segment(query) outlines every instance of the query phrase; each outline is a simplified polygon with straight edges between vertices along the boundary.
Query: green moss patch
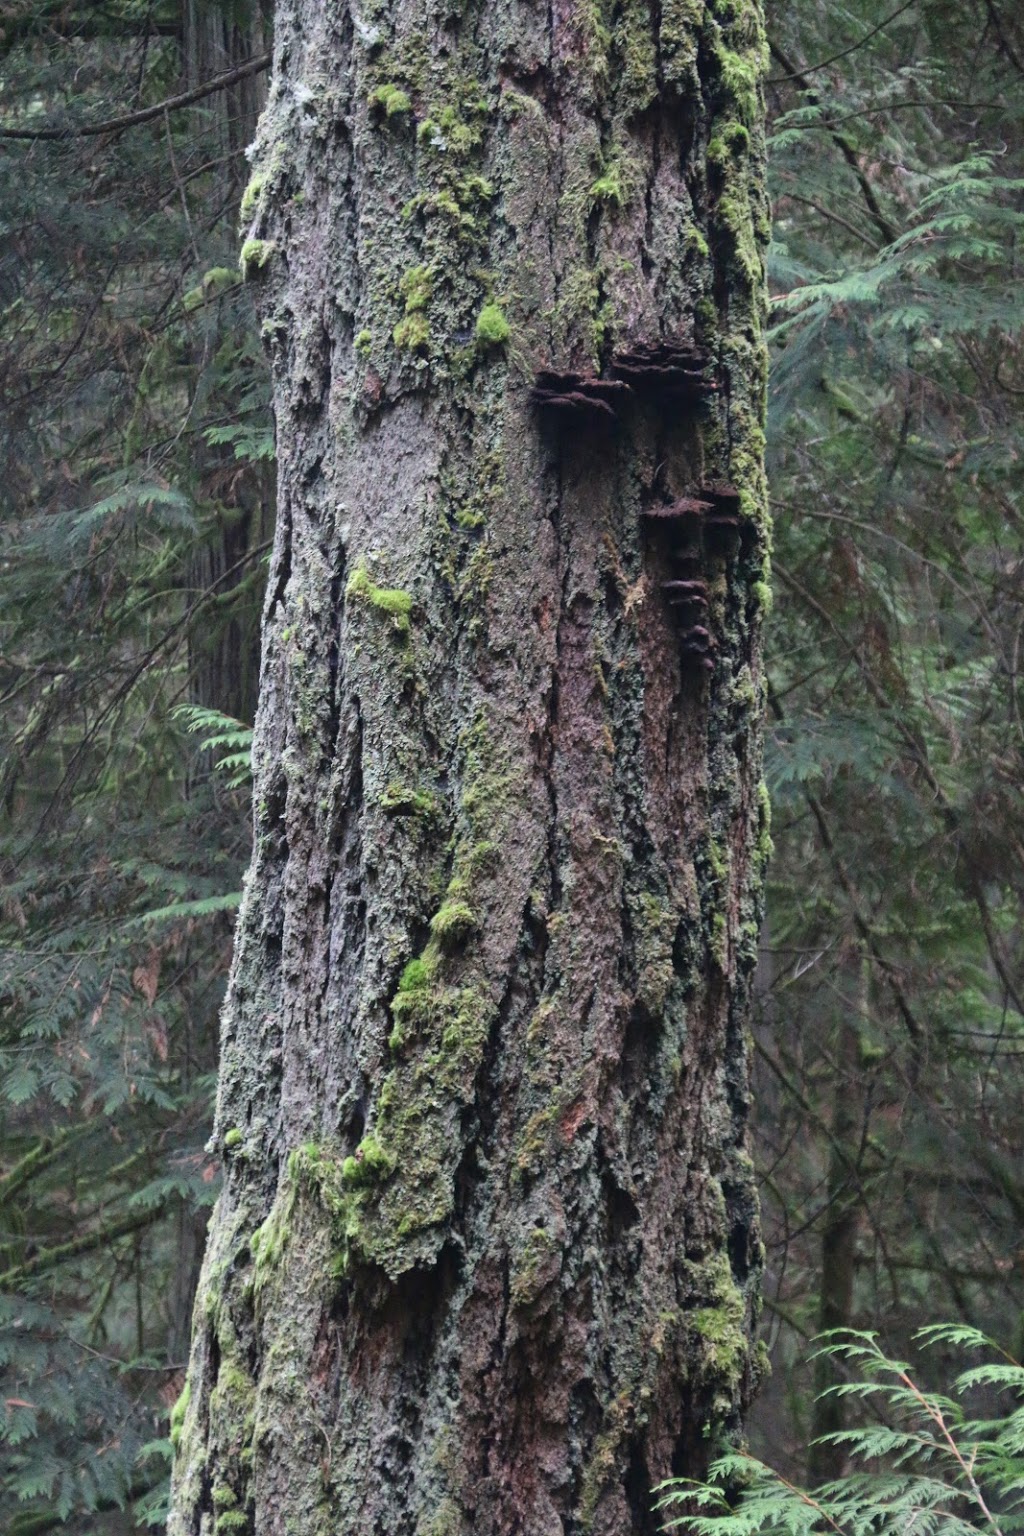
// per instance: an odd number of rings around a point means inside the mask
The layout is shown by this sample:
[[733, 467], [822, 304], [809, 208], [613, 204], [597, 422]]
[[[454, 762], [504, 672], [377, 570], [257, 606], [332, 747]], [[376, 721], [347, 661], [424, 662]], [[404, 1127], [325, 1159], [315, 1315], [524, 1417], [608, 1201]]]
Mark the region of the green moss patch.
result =
[[428, 791], [419, 790], [393, 781], [385, 789], [380, 798], [380, 806], [387, 814], [397, 817], [403, 816], [429, 818], [435, 817], [438, 809], [436, 797]]
[[176, 1450], [181, 1440], [186, 1414], [191, 1398], [191, 1383], [187, 1378], [184, 1387], [180, 1395], [171, 1408], [169, 1418], [170, 1431], [169, 1436], [172, 1445]]
[[410, 630], [411, 596], [403, 590], [380, 587], [373, 582], [365, 566], [359, 564], [352, 573], [346, 587], [346, 599], [350, 601], [363, 601], [379, 612], [390, 618], [396, 631], [403, 636], [407, 636]]
[[476, 340], [484, 346], [498, 346], [504, 344], [510, 336], [510, 327], [507, 319], [500, 307], [492, 302], [484, 306], [476, 320]]
[[392, 83], [385, 83], [375, 88], [368, 96], [369, 107], [381, 110], [388, 119], [403, 116], [411, 112], [412, 104], [409, 95], [400, 87]]
[[393, 329], [392, 338], [395, 345], [399, 350], [414, 352], [426, 351], [430, 343], [430, 330], [428, 318], [420, 312], [405, 316]]
[[448, 897], [431, 921], [431, 934], [443, 950], [451, 951], [459, 947], [474, 930], [477, 925], [477, 916], [468, 901], [457, 895]]
[[454, 1206], [453, 1176], [458, 1154], [460, 1113], [472, 1100], [477, 1072], [494, 1012], [489, 1000], [469, 986], [455, 988], [437, 980], [431, 966], [405, 973], [395, 1006], [396, 1027], [409, 1047], [409, 1057], [398, 1061], [383, 1083], [372, 1130], [355, 1156], [343, 1163], [339, 1262], [344, 1270], [354, 1263], [374, 1263], [394, 1278], [435, 1253], [438, 1233], [450, 1217]]
[[242, 245], [239, 258], [239, 265], [243, 278], [249, 280], [262, 273], [270, 261], [276, 250], [275, 242], [256, 239], [246, 239]]

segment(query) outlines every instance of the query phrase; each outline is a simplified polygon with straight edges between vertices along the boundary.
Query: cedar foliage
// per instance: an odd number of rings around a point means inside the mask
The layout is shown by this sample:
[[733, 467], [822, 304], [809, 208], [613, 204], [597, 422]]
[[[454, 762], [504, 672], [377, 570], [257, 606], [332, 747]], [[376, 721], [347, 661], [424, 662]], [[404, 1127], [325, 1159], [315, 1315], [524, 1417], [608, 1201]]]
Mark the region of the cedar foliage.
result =
[[[1020, 1252], [1022, 782], [1020, 643], [1022, 624], [1022, 305], [1024, 38], [1017, 9], [997, 0], [890, 7], [872, 2], [854, 7], [781, 6], [768, 18], [772, 49], [775, 348], [769, 441], [776, 516], [777, 616], [771, 641], [768, 772], [776, 830], [758, 1043], [759, 1160], [764, 1182], [776, 1377], [754, 1426], [770, 1456], [798, 1470], [808, 1437], [842, 1429], [845, 1400], [827, 1396], [811, 1409], [806, 1385], [789, 1368], [817, 1329], [880, 1325], [897, 1351], [920, 1323], [948, 1315], [983, 1327], [1012, 1349], [1022, 1306]], [[810, 1476], [823, 1479], [843, 1469], [841, 1445], [811, 1452]], [[834, 1378], [827, 1358], [816, 1367], [818, 1390]]]
[[664, 1487], [659, 1507], [665, 1514], [665, 1529], [700, 1536], [812, 1536], [827, 1531], [839, 1536], [902, 1536], [911, 1531], [927, 1536], [970, 1536], [979, 1530], [1002, 1536], [1024, 1530], [1024, 1366], [1004, 1356], [988, 1337], [967, 1326], [938, 1325], [918, 1332], [917, 1343], [950, 1347], [956, 1352], [984, 1350], [990, 1358], [958, 1372], [948, 1395], [919, 1386], [916, 1368], [885, 1354], [874, 1335], [845, 1329], [819, 1340], [818, 1356], [838, 1363], [852, 1378], [828, 1394], [870, 1405], [875, 1422], [830, 1437], [851, 1459], [855, 1467], [843, 1476], [808, 1491], [746, 1453], [728, 1453], [716, 1459], [706, 1483], [677, 1480]]

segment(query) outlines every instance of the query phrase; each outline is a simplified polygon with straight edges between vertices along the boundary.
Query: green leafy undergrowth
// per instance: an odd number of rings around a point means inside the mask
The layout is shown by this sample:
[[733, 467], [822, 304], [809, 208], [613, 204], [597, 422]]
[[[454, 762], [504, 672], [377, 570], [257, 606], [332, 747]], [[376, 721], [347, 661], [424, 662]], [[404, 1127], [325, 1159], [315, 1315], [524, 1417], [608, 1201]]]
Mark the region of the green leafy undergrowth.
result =
[[857, 1401], [873, 1421], [823, 1438], [844, 1448], [852, 1467], [844, 1476], [811, 1490], [802, 1489], [762, 1462], [742, 1452], [729, 1452], [713, 1462], [707, 1482], [679, 1479], [662, 1484], [657, 1509], [666, 1515], [665, 1527], [703, 1536], [810, 1536], [829, 1531], [841, 1536], [965, 1536], [983, 1530], [1001, 1536], [1024, 1529], [1024, 1369], [975, 1328], [936, 1324], [915, 1335], [924, 1344], [986, 1353], [988, 1360], [958, 1373], [948, 1394], [924, 1389], [906, 1361], [890, 1358], [872, 1334], [843, 1329], [823, 1336], [818, 1354], [828, 1356], [848, 1379], [828, 1391]]

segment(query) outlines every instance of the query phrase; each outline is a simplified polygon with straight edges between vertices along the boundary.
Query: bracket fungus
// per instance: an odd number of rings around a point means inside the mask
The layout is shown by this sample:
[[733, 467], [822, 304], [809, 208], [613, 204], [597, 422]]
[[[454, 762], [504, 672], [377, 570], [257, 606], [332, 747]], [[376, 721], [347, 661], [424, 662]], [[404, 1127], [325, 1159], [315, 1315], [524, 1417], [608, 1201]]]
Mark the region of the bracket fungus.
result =
[[572, 372], [561, 373], [550, 370], [542, 370], [537, 373], [530, 395], [531, 402], [541, 411], [562, 420], [589, 421], [617, 420], [617, 409], [629, 395], [629, 386], [617, 380], [603, 380], [593, 376]]
[[717, 383], [709, 375], [709, 358], [692, 343], [664, 341], [653, 344], [638, 344], [631, 349], [616, 355], [611, 365], [614, 376], [626, 381], [638, 392], [649, 396], [690, 400], [696, 403], [705, 401], [717, 391]]

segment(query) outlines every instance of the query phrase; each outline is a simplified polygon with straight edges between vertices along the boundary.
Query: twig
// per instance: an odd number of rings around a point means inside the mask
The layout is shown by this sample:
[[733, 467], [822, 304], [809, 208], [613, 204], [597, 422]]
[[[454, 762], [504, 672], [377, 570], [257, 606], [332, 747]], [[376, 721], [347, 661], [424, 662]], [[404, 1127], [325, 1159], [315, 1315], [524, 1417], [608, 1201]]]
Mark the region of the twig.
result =
[[266, 70], [271, 62], [271, 55], [267, 53], [250, 60], [233, 70], [215, 77], [177, 96], [168, 98], [154, 105], [120, 117], [78, 127], [54, 127], [32, 130], [0, 127], [0, 139], [31, 141], [60, 141], [119, 132], [151, 121], [166, 113], [188, 106], [243, 79]]

